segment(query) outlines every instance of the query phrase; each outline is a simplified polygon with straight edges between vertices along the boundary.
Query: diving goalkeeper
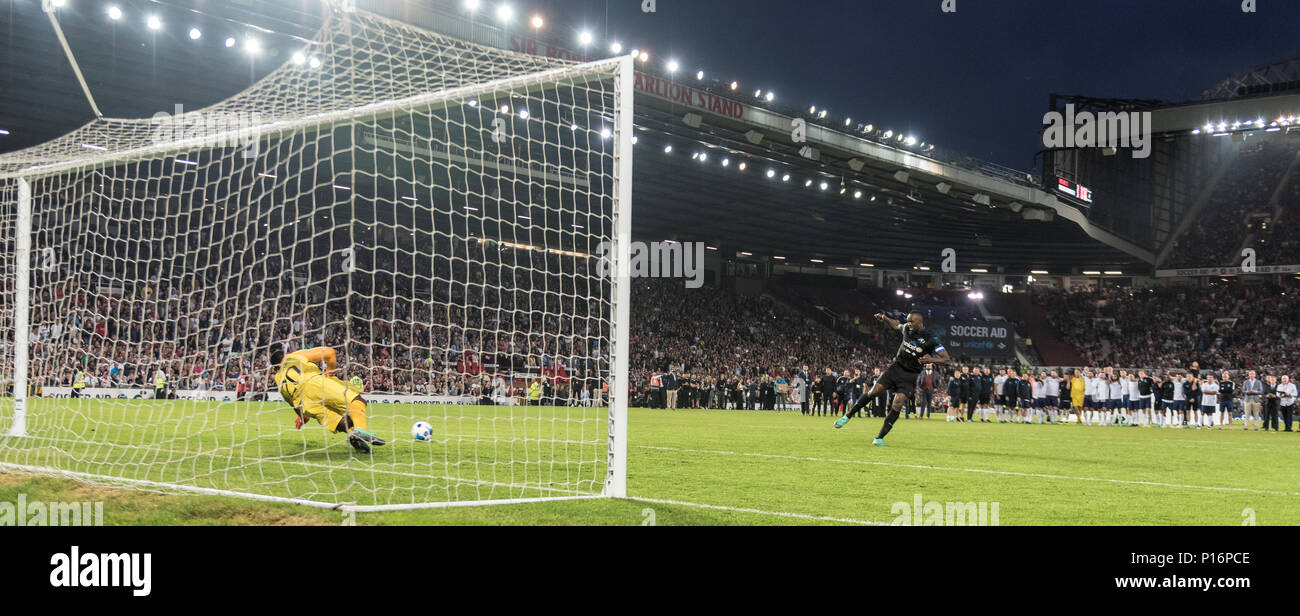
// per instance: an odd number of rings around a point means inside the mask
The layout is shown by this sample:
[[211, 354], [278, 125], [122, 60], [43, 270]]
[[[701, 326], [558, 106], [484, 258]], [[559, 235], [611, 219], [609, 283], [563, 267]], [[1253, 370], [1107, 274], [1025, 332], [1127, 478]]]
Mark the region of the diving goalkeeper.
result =
[[[292, 407], [297, 415], [296, 427], [300, 429], [307, 420], [314, 419], [323, 425], [331, 432], [348, 434], [347, 441], [354, 449], [363, 454], [370, 454], [373, 447], [386, 445], [384, 441], [367, 431], [366, 402], [360, 395], [361, 391], [330, 375], [337, 366], [335, 349], [325, 347], [295, 352], [286, 356], [280, 344], [272, 344], [269, 352], [271, 366], [278, 367], [274, 379], [285, 402]], [[325, 363], [325, 371], [321, 372], [320, 361]]]

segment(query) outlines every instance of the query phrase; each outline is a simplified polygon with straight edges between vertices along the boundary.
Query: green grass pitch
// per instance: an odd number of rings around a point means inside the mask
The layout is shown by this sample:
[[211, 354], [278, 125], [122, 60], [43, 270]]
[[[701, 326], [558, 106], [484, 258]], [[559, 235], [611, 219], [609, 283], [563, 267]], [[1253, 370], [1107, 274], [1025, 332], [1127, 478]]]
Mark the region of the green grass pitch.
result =
[[[948, 424], [941, 419], [900, 421], [885, 449], [870, 446], [881, 420], [860, 418], [838, 432], [829, 418], [808, 418], [792, 412], [664, 411], [633, 409], [629, 425], [629, 500], [602, 499], [348, 515], [309, 507], [262, 503], [232, 497], [161, 494], [13, 473], [0, 476], [0, 502], [14, 502], [21, 492], [30, 501], [105, 501], [105, 524], [590, 524], [611, 525], [768, 524], [889, 524], [903, 519], [950, 523], [958, 520], [933, 513], [972, 503], [995, 514], [1000, 525], [1289, 525], [1300, 523], [1300, 485], [1295, 484], [1298, 435], [1234, 430], [1173, 430], [1152, 428], [974, 424]], [[341, 438], [316, 430], [291, 431], [292, 415], [282, 405], [183, 402], [33, 400], [29, 414], [33, 439], [0, 438], [0, 462], [278, 495], [373, 504], [496, 498], [527, 498], [598, 492], [605, 473], [605, 409], [371, 406], [372, 430], [393, 441], [372, 459], [353, 457]], [[440, 440], [429, 444], [412, 442], [408, 428], [417, 420], [431, 421]], [[8, 428], [8, 408], [0, 416], [0, 435]]]

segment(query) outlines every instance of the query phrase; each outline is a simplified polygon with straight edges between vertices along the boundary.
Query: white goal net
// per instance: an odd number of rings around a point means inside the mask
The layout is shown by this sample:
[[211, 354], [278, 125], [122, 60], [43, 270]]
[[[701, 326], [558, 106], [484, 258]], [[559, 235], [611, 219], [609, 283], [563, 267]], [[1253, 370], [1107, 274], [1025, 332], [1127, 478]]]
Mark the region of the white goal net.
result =
[[[632, 59], [577, 64], [474, 45], [364, 12], [335, 10], [313, 40], [265, 79], [225, 102], [181, 115], [137, 120], [100, 119], [48, 144], [0, 156], [0, 265], [3, 269], [0, 367], [12, 394], [0, 411], [0, 469], [68, 476], [83, 481], [164, 491], [202, 492], [366, 509], [625, 495], [628, 280], [601, 275], [596, 258], [605, 242], [625, 257], [630, 231]], [[314, 420], [297, 429], [294, 410], [279, 397], [268, 355], [274, 344], [287, 352], [330, 346], [339, 356], [335, 375], [367, 401], [368, 430], [389, 443], [365, 455]], [[415, 422], [433, 425], [431, 441], [412, 438]]]

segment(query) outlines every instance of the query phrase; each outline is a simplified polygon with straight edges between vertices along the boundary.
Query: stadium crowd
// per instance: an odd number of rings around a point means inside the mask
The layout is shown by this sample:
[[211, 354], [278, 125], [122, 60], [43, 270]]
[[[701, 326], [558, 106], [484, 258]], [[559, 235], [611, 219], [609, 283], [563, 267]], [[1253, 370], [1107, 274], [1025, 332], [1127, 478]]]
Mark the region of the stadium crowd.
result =
[[[1293, 178], [1286, 186], [1282, 186], [1300, 150], [1296, 145], [1283, 141], [1266, 140], [1242, 146], [1222, 179], [1204, 204], [1202, 212], [1178, 240], [1163, 267], [1170, 269], [1205, 267], [1238, 266], [1242, 260], [1240, 252], [1243, 247], [1255, 247], [1260, 263], [1286, 265], [1300, 263], [1300, 242], [1295, 241], [1280, 220], [1273, 220], [1278, 209], [1282, 211], [1281, 220], [1292, 220], [1300, 205], [1300, 183]], [[1271, 201], [1276, 192], [1279, 197], [1278, 208]]]
[[[270, 386], [267, 348], [280, 343], [288, 350], [336, 345], [344, 362], [339, 372], [361, 377], [370, 390], [396, 394], [460, 396], [519, 395], [531, 384], [515, 374], [542, 375], [549, 389], [563, 389], [577, 401], [601, 386], [595, 375], [608, 370], [607, 321], [598, 316], [588, 317], [586, 297], [604, 283], [587, 273], [584, 260], [464, 244], [449, 258], [430, 264], [434, 274], [420, 290], [414, 277], [382, 273], [358, 272], [325, 276], [318, 284], [297, 284], [291, 270], [281, 277], [257, 278], [251, 271], [206, 288], [155, 280], [128, 286], [101, 277], [37, 273], [31, 333], [31, 383], [37, 387], [151, 387], [160, 369], [170, 390], [264, 391]], [[399, 271], [392, 255], [375, 255], [378, 272]], [[469, 282], [451, 282], [454, 262], [468, 270], [455, 278]]]
[[1279, 193], [1278, 217], [1266, 219], [1255, 223], [1247, 247], [1253, 247], [1257, 252], [1257, 260], [1263, 264], [1278, 264], [1285, 265], [1300, 264], [1300, 239], [1295, 232], [1293, 224], [1300, 216], [1300, 177], [1293, 171], [1289, 182]]
[[[31, 333], [31, 381], [36, 387], [149, 388], [161, 374], [168, 390], [218, 390], [252, 395], [271, 390], [266, 349], [277, 343], [289, 350], [327, 345], [342, 348], [340, 373], [361, 378], [369, 392], [477, 398], [525, 397], [563, 404], [597, 404], [603, 399], [609, 365], [609, 322], [584, 298], [609, 295], [609, 283], [589, 270], [585, 257], [513, 249], [472, 241], [456, 246], [451, 255], [421, 264], [403, 263], [397, 252], [369, 254], [371, 268], [323, 275], [303, 285], [300, 269], [265, 278], [250, 270], [200, 288], [191, 277], [172, 282], [155, 276], [137, 284], [65, 271], [36, 273]], [[834, 412], [866, 390], [892, 358], [898, 342], [890, 335], [850, 340], [772, 296], [745, 297], [711, 288], [683, 292], [680, 280], [639, 280], [633, 287], [630, 377], [632, 403], [651, 407], [759, 409], [799, 408], [808, 414]], [[1300, 299], [1283, 287], [1216, 285], [1034, 294], [1054, 325], [1090, 366], [1113, 365], [1186, 372], [1197, 362], [1208, 371], [1284, 373], [1300, 350]], [[955, 375], [942, 374], [934, 405], [955, 399], [946, 389]], [[419, 270], [424, 265], [433, 275], [420, 277], [392, 273]], [[924, 295], [926, 302], [941, 303], [944, 297]], [[903, 301], [877, 289], [883, 300]]]
[[[872, 343], [853, 342], [791, 308], [766, 296], [741, 297], [705, 287], [684, 293], [679, 280], [638, 281], [634, 290], [631, 382], [634, 396], [648, 405], [665, 406], [668, 391], [683, 388], [682, 408], [773, 408], [788, 401], [788, 390], [799, 375], [806, 384], [811, 375], [808, 366], [835, 366], [839, 369], [863, 370], [886, 363], [894, 350], [886, 342]], [[655, 383], [671, 370], [671, 384]]]
[[1283, 287], [1218, 285], [1205, 288], [1169, 287], [1140, 290], [1126, 289], [1039, 293], [1034, 294], [1034, 300], [1045, 308], [1050, 322], [1059, 330], [1065, 341], [1074, 346], [1089, 365], [1111, 365], [1176, 369], [1189, 367], [1193, 360], [1212, 370], [1288, 369], [1300, 354], [1300, 292]]
[[[579, 298], [609, 292], [602, 280], [589, 274], [585, 259], [466, 245], [435, 266], [430, 288], [421, 293], [409, 287], [414, 280], [390, 274], [333, 275], [315, 285], [296, 284], [290, 274], [258, 280], [251, 271], [204, 290], [155, 280], [128, 287], [104, 277], [37, 274], [31, 333], [31, 383], [37, 387], [150, 388], [161, 370], [168, 390], [263, 391], [270, 382], [265, 349], [278, 342], [290, 350], [325, 345], [343, 347], [341, 373], [361, 377], [370, 391], [427, 396], [523, 396], [533, 380], [523, 375], [540, 376], [547, 399], [592, 400], [605, 385], [596, 375], [608, 371], [608, 321], [588, 314], [589, 305]], [[674, 363], [692, 379], [737, 380], [753, 384], [787, 378], [799, 363], [866, 366], [880, 364], [893, 349], [852, 343], [791, 309], [767, 298], [741, 299], [708, 288], [683, 294], [680, 281], [639, 281], [633, 290], [632, 383], [648, 386], [651, 370]], [[453, 262], [469, 269], [468, 283], [450, 282]], [[399, 264], [376, 254], [378, 272], [402, 271]]]

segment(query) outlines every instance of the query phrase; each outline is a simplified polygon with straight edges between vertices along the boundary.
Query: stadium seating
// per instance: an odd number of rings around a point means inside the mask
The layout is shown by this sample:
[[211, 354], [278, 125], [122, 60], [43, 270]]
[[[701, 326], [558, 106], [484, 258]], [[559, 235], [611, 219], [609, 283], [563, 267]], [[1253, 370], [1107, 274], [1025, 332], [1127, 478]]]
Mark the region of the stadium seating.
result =
[[1279, 194], [1279, 216], [1265, 222], [1258, 223], [1253, 230], [1253, 234], [1248, 240], [1247, 246], [1257, 250], [1257, 258], [1260, 263], [1285, 265], [1300, 264], [1300, 235], [1293, 224], [1300, 218], [1300, 178], [1293, 170], [1289, 182]]
[[633, 295], [633, 382], [644, 382], [651, 371], [672, 367], [692, 374], [746, 378], [789, 374], [790, 369], [807, 364], [814, 370], [832, 367], [838, 370], [856, 365], [867, 368], [876, 366], [885, 361], [892, 349], [865, 341], [851, 341], [796, 310], [766, 296], [745, 297], [707, 288], [687, 293], [681, 293], [680, 281], [639, 281]]
[[1206, 288], [1174, 287], [1141, 290], [1117, 289], [1103, 291], [1038, 293], [1033, 296], [1066, 341], [1074, 347], [1087, 365], [1107, 365], [1154, 369], [1188, 368], [1197, 361], [1202, 369], [1223, 370], [1290, 368], [1300, 351], [1300, 294], [1293, 288], [1220, 285]]
[[[602, 284], [583, 259], [470, 245], [432, 263], [434, 288], [416, 288], [411, 278], [392, 273], [411, 269], [392, 254], [373, 253], [374, 271], [350, 276], [339, 274], [322, 281], [338, 299], [326, 304], [299, 301], [280, 279], [246, 280], [244, 286], [197, 294], [144, 279], [126, 288], [106, 287], [92, 276], [41, 272], [36, 287], [56, 300], [38, 303], [32, 315], [32, 370], [34, 386], [69, 386], [76, 366], [84, 364], [91, 386], [138, 387], [149, 385], [154, 370], [161, 365], [177, 389], [233, 390], [240, 376], [257, 386], [270, 380], [264, 351], [272, 341], [288, 341], [292, 347], [347, 344], [345, 371], [363, 377], [369, 389], [391, 393], [457, 395], [489, 389], [491, 375], [544, 375], [550, 384], [599, 389], [598, 374], [607, 369], [608, 351], [596, 345], [607, 325], [572, 299], [575, 285]], [[880, 366], [892, 356], [896, 340], [832, 329], [836, 322], [818, 321], [816, 307], [828, 308], [841, 323], [867, 322], [876, 310], [901, 311], [924, 305], [932, 317], [967, 318], [979, 316], [960, 291], [912, 290], [913, 299], [897, 296], [896, 289], [816, 286], [816, 281], [775, 279], [769, 287], [770, 296], [744, 296], [709, 288], [683, 293], [678, 280], [638, 281], [633, 290], [632, 382], [645, 383], [653, 371], [671, 367], [715, 378], [777, 376], [806, 364], [813, 369]], [[1288, 289], [1221, 285], [1207, 288], [1176, 287], [1138, 291], [1040, 292], [1028, 297], [993, 295], [987, 305], [1018, 323], [1021, 335], [1033, 337], [1047, 365], [1105, 364], [1151, 368], [1184, 367], [1197, 360], [1204, 368], [1233, 369], [1291, 364], [1300, 348], [1300, 299]], [[1258, 238], [1271, 257], [1294, 250], [1294, 240], [1271, 230]], [[1299, 188], [1287, 195], [1293, 212]], [[525, 384], [515, 379], [509, 385], [516, 391]]]
[[[1199, 216], [1179, 239], [1163, 266], [1170, 269], [1182, 268], [1236, 266], [1243, 261], [1240, 252], [1243, 246], [1261, 249], [1258, 258], [1263, 262], [1271, 264], [1294, 264], [1300, 257], [1300, 244], [1286, 235], [1283, 227], [1268, 224], [1279, 210], [1296, 215], [1300, 194], [1293, 181], [1279, 194], [1278, 189], [1293, 168], [1300, 148], [1292, 141], [1264, 141], [1254, 144], [1244, 145], [1222, 179], [1214, 189]], [[1279, 195], [1279, 203], [1275, 205], [1272, 200], [1275, 194]]]
[[[78, 365], [84, 367], [90, 387], [146, 387], [159, 366], [166, 371], [170, 388], [233, 391], [240, 376], [269, 389], [270, 375], [265, 350], [274, 340], [298, 348], [325, 345], [343, 347], [341, 372], [362, 377], [369, 390], [395, 394], [464, 395], [489, 390], [493, 374], [507, 375], [513, 394], [523, 388], [528, 374], [546, 376], [548, 384], [599, 389], [598, 374], [608, 369], [608, 350], [595, 345], [608, 322], [585, 316], [585, 306], [573, 300], [575, 285], [601, 283], [589, 274], [584, 260], [520, 251], [459, 247], [452, 258], [434, 261], [434, 289], [414, 289], [411, 279], [390, 273], [410, 266], [392, 262], [393, 255], [376, 254], [377, 271], [351, 275], [336, 275], [325, 281], [332, 297], [349, 297], [324, 304], [300, 302], [274, 278], [227, 289], [225, 296], [187, 294], [184, 290], [145, 281], [126, 289], [108, 289], [88, 274], [37, 285], [65, 299], [40, 306], [32, 315], [32, 376], [34, 386], [69, 386]], [[635, 384], [647, 382], [650, 372], [670, 365], [701, 375], [754, 377], [786, 373], [797, 366], [877, 366], [893, 353], [891, 343], [853, 342], [771, 297], [743, 297], [708, 288], [683, 294], [680, 281], [639, 281], [633, 290], [632, 377]], [[452, 262], [469, 269], [470, 284], [450, 283]], [[54, 308], [70, 304], [67, 315]]]

